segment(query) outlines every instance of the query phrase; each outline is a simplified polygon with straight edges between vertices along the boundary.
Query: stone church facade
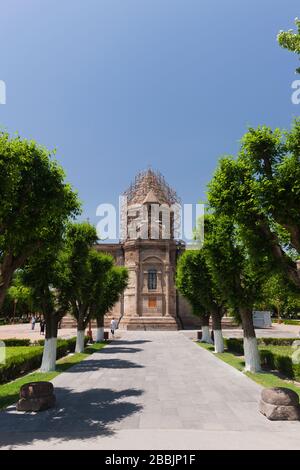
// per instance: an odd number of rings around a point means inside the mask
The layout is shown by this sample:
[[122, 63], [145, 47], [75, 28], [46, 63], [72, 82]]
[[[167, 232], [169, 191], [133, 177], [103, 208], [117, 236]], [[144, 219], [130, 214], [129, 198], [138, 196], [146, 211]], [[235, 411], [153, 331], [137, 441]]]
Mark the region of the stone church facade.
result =
[[[149, 330], [153, 329], [170, 330], [195, 327], [199, 327], [199, 320], [193, 316], [189, 305], [181, 296], [175, 287], [175, 277], [177, 261], [185, 249], [185, 243], [174, 236], [176, 222], [173, 209], [179, 202], [177, 195], [169, 186], [160, 174], [149, 169], [137, 175], [134, 182], [124, 194], [126, 198], [126, 207], [122, 214], [125, 231], [123, 238], [119, 243], [101, 243], [97, 245], [96, 249], [102, 252], [110, 253], [114, 258], [117, 265], [125, 266], [129, 273], [129, 283], [123, 295], [111, 311], [105, 315], [105, 326], [109, 326], [110, 322], [113, 317], [118, 321], [120, 329], [137, 330]], [[169, 220], [164, 215], [164, 210], [169, 216]]]

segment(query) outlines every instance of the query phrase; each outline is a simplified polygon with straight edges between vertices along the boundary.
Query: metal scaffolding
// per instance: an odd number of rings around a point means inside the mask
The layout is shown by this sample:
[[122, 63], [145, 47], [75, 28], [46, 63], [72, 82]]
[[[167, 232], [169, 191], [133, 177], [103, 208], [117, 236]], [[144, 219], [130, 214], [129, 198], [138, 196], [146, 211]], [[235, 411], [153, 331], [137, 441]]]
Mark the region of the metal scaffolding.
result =
[[160, 204], [166, 204], [170, 205], [180, 203], [180, 199], [177, 195], [175, 191], [169, 186], [164, 177], [160, 172], [152, 170], [150, 167], [149, 169], [142, 171], [138, 173], [128, 189], [122, 194], [127, 197], [127, 204], [142, 204], [147, 195], [151, 190], [155, 194]]

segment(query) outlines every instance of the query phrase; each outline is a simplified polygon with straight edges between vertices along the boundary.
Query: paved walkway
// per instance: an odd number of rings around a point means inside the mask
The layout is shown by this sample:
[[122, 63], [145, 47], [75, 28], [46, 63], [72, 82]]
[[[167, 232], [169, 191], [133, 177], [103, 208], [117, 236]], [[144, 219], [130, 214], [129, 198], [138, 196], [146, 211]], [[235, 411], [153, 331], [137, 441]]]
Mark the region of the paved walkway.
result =
[[[40, 326], [37, 322], [33, 331], [30, 323], [23, 323], [25, 324], [20, 324], [0, 325], [0, 340], [4, 339], [13, 338], [23, 339], [24, 338], [33, 341], [39, 340], [44, 338], [44, 336], [40, 334]], [[76, 336], [76, 328], [63, 328], [58, 330], [58, 337], [63, 338], [67, 338]]]
[[54, 381], [57, 397], [57, 408], [38, 414], [17, 413], [13, 407], [0, 413], [0, 438], [1, 448], [70, 449], [228, 449], [257, 449], [261, 448], [276, 449], [300, 449], [300, 422], [270, 422], [257, 412], [261, 388], [245, 376], [216, 358], [212, 354], [201, 348], [180, 332], [123, 332], [121, 338], [116, 340], [105, 348], [58, 377]]

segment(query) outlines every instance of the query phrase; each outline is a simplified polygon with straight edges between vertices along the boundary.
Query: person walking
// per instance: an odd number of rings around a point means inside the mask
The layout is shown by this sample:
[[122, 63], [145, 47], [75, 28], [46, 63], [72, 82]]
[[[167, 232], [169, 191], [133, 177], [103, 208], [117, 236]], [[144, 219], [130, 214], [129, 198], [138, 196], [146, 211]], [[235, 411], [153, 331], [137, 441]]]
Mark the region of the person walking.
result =
[[31, 322], [31, 329], [33, 330], [35, 329], [36, 319], [35, 315], [32, 315]]
[[42, 318], [41, 317], [40, 324], [40, 334], [43, 335], [45, 334], [45, 320]]
[[112, 318], [110, 326], [111, 327], [111, 331], [113, 338], [114, 336], [115, 331], [117, 328], [117, 323], [115, 319], [113, 318]]

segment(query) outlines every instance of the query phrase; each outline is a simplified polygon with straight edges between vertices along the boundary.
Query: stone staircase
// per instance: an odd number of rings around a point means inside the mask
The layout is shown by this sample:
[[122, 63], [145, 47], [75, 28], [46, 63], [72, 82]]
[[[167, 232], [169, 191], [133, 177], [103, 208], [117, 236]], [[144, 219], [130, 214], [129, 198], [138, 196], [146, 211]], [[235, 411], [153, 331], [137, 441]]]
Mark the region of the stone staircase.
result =
[[123, 317], [119, 324], [119, 329], [130, 330], [140, 330], [144, 331], [157, 330], [173, 331], [179, 329], [179, 326], [175, 318], [171, 316], [150, 316], [144, 317], [134, 316], [132, 317]]
[[[180, 321], [177, 321], [173, 316], [168, 316], [160, 317], [162, 316], [136, 317], [129, 317], [124, 316], [120, 319], [119, 328], [125, 330], [145, 330], [143, 331], [152, 330], [177, 330], [182, 328]], [[186, 319], [188, 318], [182, 317], [184, 329], [200, 329], [200, 321], [197, 317]], [[75, 319], [69, 314], [62, 319], [61, 328], [76, 328], [77, 324]], [[222, 322], [222, 329], [235, 329], [237, 326], [233, 318], [229, 317], [223, 317]], [[111, 314], [105, 317], [105, 327], [109, 328], [112, 317]], [[97, 327], [96, 321], [92, 320], [92, 329]], [[211, 320], [210, 322], [210, 328], [211, 326]]]
[[233, 329], [239, 326], [237, 324], [234, 319], [235, 318], [229, 317], [223, 317], [222, 320], [222, 329]]
[[[68, 314], [62, 319], [60, 328], [70, 328], [68, 329], [76, 328], [77, 326], [77, 322], [75, 318], [72, 315]], [[96, 328], [97, 327], [96, 320], [92, 320], [92, 328]]]

